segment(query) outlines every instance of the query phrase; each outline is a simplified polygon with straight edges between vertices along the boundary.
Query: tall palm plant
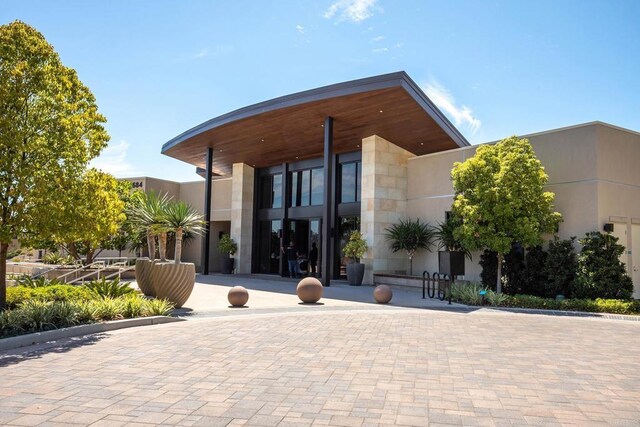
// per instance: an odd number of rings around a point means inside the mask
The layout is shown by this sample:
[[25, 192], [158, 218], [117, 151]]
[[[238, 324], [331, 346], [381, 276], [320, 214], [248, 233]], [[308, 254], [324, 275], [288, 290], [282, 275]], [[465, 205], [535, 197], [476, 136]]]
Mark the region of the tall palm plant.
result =
[[202, 215], [191, 206], [183, 201], [175, 201], [167, 204], [164, 214], [164, 231], [173, 231], [175, 234], [175, 263], [180, 264], [181, 260], [182, 244], [185, 233], [192, 234], [202, 234], [204, 230], [205, 222]]
[[410, 275], [412, 275], [412, 262], [416, 252], [422, 249], [430, 250], [433, 244], [435, 233], [432, 227], [427, 223], [421, 223], [419, 219], [415, 221], [410, 219], [406, 220], [400, 220], [400, 222], [386, 229], [386, 238], [390, 243], [390, 247], [393, 252], [405, 251], [409, 257], [410, 265]]
[[137, 192], [131, 206], [126, 213], [128, 219], [133, 225], [136, 230], [146, 233], [149, 252], [149, 259], [154, 260], [155, 258], [156, 246], [155, 239], [158, 238], [158, 248], [161, 261], [165, 261], [166, 255], [166, 235], [165, 216], [167, 207], [172, 199], [166, 194], [159, 194], [152, 191], [148, 193]]

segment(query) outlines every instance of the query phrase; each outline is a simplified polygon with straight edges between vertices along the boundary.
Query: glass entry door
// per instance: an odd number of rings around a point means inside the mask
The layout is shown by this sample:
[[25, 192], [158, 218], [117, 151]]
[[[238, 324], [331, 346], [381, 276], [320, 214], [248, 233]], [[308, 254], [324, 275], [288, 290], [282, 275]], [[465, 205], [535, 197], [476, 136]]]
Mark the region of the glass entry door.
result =
[[[319, 277], [319, 266], [321, 262], [321, 219], [297, 219], [293, 220], [289, 220], [288, 233], [288, 240], [285, 244], [285, 248], [292, 241], [298, 256], [297, 262], [298, 268], [298, 274], [303, 276], [312, 275]], [[288, 277], [288, 267], [285, 259], [283, 275]]]

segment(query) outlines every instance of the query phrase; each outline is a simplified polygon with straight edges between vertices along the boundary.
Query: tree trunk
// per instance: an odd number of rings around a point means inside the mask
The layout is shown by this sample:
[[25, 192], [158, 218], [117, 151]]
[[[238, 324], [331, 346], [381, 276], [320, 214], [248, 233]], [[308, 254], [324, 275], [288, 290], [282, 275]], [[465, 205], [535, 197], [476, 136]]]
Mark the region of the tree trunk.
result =
[[147, 231], [148, 256], [149, 260], [155, 260], [156, 245], [155, 244], [155, 236], [149, 231]]
[[166, 257], [167, 237], [167, 233], [165, 232], [161, 232], [158, 236], [159, 255], [162, 262], [166, 261]]
[[1, 241], [0, 246], [0, 311], [4, 310], [6, 306], [6, 294], [7, 282], [6, 284], [7, 258], [8, 248], [9, 244]]
[[81, 259], [78, 253], [77, 248], [75, 242], [71, 242], [73, 243], [69, 243], [66, 248], [68, 253], [75, 259], [79, 261], [81, 261]]
[[182, 240], [182, 238], [183, 232], [181, 228], [179, 228], [175, 230], [175, 257], [175, 264], [180, 264], [181, 262]]
[[412, 261], [413, 257], [411, 256], [409, 257], [410, 265], [410, 276], [412, 276]]
[[88, 265], [92, 263], [94, 259], [94, 257], [95, 249], [91, 248], [91, 247], [88, 243], [87, 246], [87, 250], [85, 262], [85, 265]]
[[498, 252], [497, 257], [497, 274], [496, 287], [496, 291], [499, 295], [502, 292], [501, 287], [502, 265], [502, 254]]

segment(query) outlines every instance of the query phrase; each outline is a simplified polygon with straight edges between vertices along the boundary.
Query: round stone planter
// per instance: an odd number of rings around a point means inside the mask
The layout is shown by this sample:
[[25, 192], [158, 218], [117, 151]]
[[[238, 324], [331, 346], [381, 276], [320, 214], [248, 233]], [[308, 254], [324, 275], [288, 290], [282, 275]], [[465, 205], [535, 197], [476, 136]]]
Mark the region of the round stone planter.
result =
[[230, 304], [234, 307], [240, 307], [244, 306], [247, 302], [249, 298], [249, 294], [246, 288], [239, 286], [235, 286], [229, 290], [228, 295], [228, 300]]
[[392, 298], [392, 291], [390, 287], [386, 285], [378, 285], [374, 290], [373, 295], [376, 302], [381, 304], [385, 304], [389, 303]]
[[308, 277], [301, 280], [298, 284], [296, 290], [298, 296], [300, 300], [304, 303], [315, 303], [321, 299], [323, 292], [323, 286], [319, 280], [312, 277]]
[[156, 296], [151, 277], [153, 265], [154, 265], [155, 261], [147, 259], [137, 259], [135, 266], [135, 278], [138, 286], [145, 296], [154, 297]]
[[156, 263], [153, 265], [151, 278], [157, 299], [166, 299], [174, 304], [176, 308], [180, 308], [188, 299], [194, 287], [196, 273], [194, 263], [183, 263], [179, 264], [171, 263]]

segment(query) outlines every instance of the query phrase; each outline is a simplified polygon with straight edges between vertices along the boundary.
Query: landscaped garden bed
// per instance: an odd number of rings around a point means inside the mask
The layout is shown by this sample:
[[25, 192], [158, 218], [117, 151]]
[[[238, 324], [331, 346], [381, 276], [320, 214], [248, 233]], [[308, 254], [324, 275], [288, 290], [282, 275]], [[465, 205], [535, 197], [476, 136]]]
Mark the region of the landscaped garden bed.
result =
[[452, 292], [452, 300], [468, 305], [477, 306], [485, 305], [497, 307], [556, 310], [631, 315], [640, 315], [640, 300], [627, 300], [598, 298], [594, 299], [565, 299], [559, 300], [529, 295], [515, 295], [499, 294], [479, 284], [453, 285]]
[[114, 280], [110, 281], [102, 279], [81, 285], [68, 285], [42, 279], [36, 281], [28, 280], [7, 289], [7, 310], [0, 312], [0, 338], [50, 330], [91, 323], [132, 318], [169, 315], [173, 309], [173, 305], [165, 300], [145, 298], [140, 292], [129, 286], [129, 283]]

